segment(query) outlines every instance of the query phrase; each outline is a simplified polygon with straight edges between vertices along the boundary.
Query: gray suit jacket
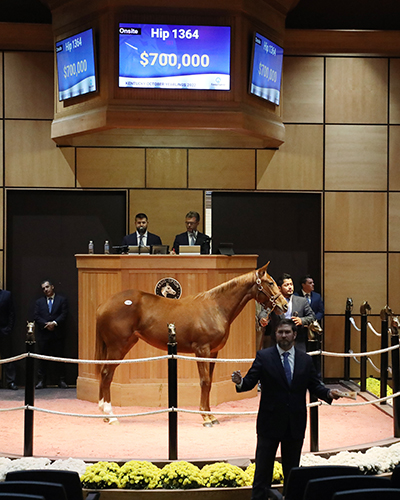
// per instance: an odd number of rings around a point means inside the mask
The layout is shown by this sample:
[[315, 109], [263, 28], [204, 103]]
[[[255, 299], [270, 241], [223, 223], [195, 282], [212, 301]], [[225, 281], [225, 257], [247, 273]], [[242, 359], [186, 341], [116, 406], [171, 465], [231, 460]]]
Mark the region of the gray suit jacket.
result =
[[[302, 327], [298, 327], [297, 334], [296, 346], [300, 349], [304, 351], [306, 350], [307, 328], [303, 328], [315, 320], [315, 317], [310, 305], [306, 298], [294, 295], [292, 297], [292, 316], [298, 316], [302, 322]], [[277, 315], [273, 312], [271, 315], [269, 324], [266, 328], [266, 334], [275, 338], [274, 334], [279, 320], [285, 317], [284, 315]], [[258, 316], [259, 321], [262, 318], [267, 317], [266, 310], [262, 309]]]

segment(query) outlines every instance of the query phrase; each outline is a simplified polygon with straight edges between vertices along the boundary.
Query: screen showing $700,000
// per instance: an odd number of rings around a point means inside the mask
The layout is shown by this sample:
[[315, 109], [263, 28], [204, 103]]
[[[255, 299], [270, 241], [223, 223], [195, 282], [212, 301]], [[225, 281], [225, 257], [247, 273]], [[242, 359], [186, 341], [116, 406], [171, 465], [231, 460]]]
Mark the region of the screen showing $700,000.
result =
[[119, 28], [119, 87], [142, 88], [215, 90], [230, 90], [230, 26], [203, 26], [120, 23]]
[[60, 101], [65, 100], [80, 95], [96, 91], [96, 81], [95, 66], [94, 45], [93, 30], [89, 29], [75, 35], [67, 38], [56, 43], [56, 50], [58, 81], [59, 97]]

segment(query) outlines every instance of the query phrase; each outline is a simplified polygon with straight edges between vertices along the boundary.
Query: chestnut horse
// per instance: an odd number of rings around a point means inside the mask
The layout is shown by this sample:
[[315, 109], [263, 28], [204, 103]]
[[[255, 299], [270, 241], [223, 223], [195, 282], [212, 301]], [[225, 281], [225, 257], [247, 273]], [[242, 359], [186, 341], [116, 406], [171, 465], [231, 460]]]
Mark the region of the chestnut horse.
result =
[[[216, 358], [219, 350], [223, 348], [227, 341], [231, 324], [249, 300], [255, 299], [270, 310], [277, 309], [281, 314], [287, 310], [287, 303], [273, 279], [267, 272], [268, 263], [263, 267], [230, 280], [207, 291], [177, 300], [173, 300], [138, 290], [126, 290], [112, 296], [98, 308], [96, 324], [96, 360], [121, 360], [140, 339], [157, 348], [167, 350], [168, 337], [167, 324], [174, 323], [177, 334], [177, 347], [179, 353], [194, 353], [196, 357]], [[113, 416], [110, 395], [110, 387], [117, 364], [96, 365], [100, 375], [99, 408], [108, 415]], [[198, 361], [201, 391], [200, 410], [210, 411], [209, 397], [215, 363]], [[209, 426], [218, 422], [214, 416], [203, 414], [203, 425]], [[111, 423], [117, 422], [116, 417], [108, 419]]]

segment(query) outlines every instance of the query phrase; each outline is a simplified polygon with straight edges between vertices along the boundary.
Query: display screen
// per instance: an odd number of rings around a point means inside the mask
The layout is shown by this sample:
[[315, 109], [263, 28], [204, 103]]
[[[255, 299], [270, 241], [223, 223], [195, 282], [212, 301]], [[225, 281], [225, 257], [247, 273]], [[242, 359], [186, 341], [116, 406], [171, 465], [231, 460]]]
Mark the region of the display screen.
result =
[[230, 27], [224, 26], [206, 26], [120, 23], [119, 28], [119, 87], [143, 88], [178, 89], [213, 90], [230, 90]]
[[253, 48], [250, 87], [250, 93], [254, 94], [275, 104], [279, 105], [280, 101], [280, 93], [283, 53], [283, 49], [263, 36], [255, 32], [253, 43]]
[[87, 30], [67, 38], [56, 43], [56, 51], [58, 82], [59, 101], [62, 101], [80, 95], [96, 91], [95, 57], [94, 52], [94, 46], [93, 29]]

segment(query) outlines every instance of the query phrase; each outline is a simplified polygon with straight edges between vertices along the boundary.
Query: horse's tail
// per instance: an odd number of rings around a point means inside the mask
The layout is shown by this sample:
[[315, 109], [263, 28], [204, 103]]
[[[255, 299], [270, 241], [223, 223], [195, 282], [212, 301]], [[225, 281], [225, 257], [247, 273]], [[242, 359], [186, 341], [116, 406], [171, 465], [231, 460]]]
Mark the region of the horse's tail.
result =
[[[96, 316], [96, 332], [95, 355], [95, 360], [105, 360], [107, 355], [107, 346], [102, 337], [101, 332], [101, 317], [98, 313]], [[101, 364], [95, 364], [96, 374], [98, 378], [100, 376]]]

